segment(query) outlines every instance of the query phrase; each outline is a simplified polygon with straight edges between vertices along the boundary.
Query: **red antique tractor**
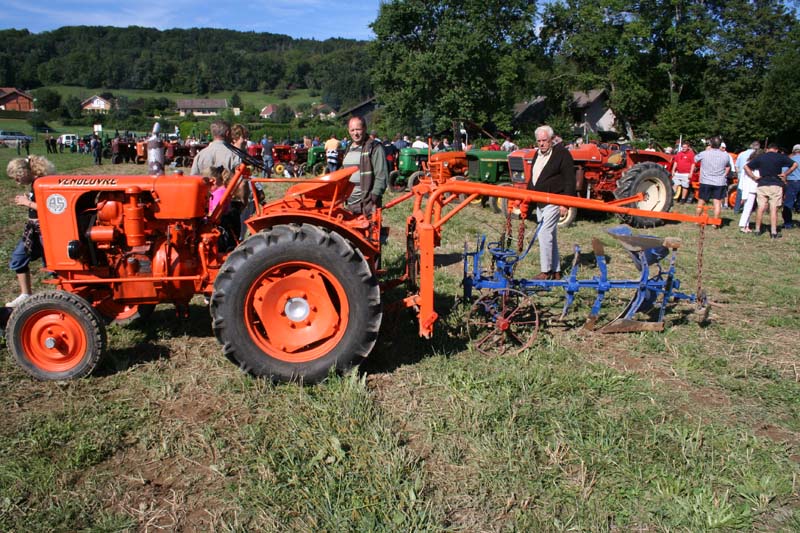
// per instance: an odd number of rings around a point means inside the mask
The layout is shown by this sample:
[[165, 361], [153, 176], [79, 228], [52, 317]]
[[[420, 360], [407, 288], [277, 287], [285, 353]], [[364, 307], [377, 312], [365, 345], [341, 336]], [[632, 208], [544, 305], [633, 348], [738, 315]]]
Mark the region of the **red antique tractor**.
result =
[[[672, 157], [664, 153], [630, 149], [622, 150], [615, 146], [588, 143], [570, 150], [576, 166], [576, 188], [578, 196], [610, 202], [617, 199], [630, 197], [640, 193], [644, 194], [644, 199], [636, 204], [638, 208], [649, 211], [669, 212], [672, 206], [673, 194], [668, 169]], [[530, 181], [532, 162], [535, 149], [520, 149], [508, 155], [512, 183], [519, 185]], [[622, 217], [627, 222], [636, 227], [651, 226], [661, 223], [660, 218]], [[577, 208], [571, 208], [566, 216], [560, 221], [560, 225], [570, 225], [577, 217]]]
[[[526, 202], [541, 202], [617, 213], [632, 217], [655, 217], [709, 224], [720, 222], [710, 217], [645, 211], [628, 206], [642, 199], [643, 194], [610, 204], [584, 198], [546, 194], [509, 187], [451, 179], [420, 181], [408, 195], [414, 196], [413, 211], [406, 221], [406, 272], [399, 280], [377, 280], [386, 273], [380, 269], [382, 209], [367, 216], [349, 211], [343, 206], [354, 185], [349, 179], [355, 166], [309, 180], [250, 178], [248, 165], [258, 168], [262, 162], [239, 150], [242, 161], [214, 212], [208, 213], [209, 184], [200, 176], [48, 176], [37, 179], [34, 188], [48, 270], [53, 271], [52, 290], [37, 293], [15, 308], [6, 327], [7, 345], [22, 369], [39, 379], [60, 380], [86, 376], [96, 366], [106, 347], [105, 323], [149, 313], [156, 304], [171, 303], [183, 310], [195, 294], [208, 296], [213, 330], [224, 354], [248, 373], [276, 380], [314, 382], [324, 379], [332, 369], [343, 372], [367, 357], [377, 340], [382, 318], [382, 290], [406, 281], [410, 294], [399, 303], [417, 310], [420, 335], [430, 337], [438, 315], [434, 309], [434, 256], [446, 222], [482, 195]], [[223, 208], [244, 182], [256, 198], [256, 183], [293, 182], [281, 198], [257, 205], [255, 214], [246, 221], [251, 236], [240, 242], [223, 227]], [[502, 328], [506, 318], [491, 325]]]

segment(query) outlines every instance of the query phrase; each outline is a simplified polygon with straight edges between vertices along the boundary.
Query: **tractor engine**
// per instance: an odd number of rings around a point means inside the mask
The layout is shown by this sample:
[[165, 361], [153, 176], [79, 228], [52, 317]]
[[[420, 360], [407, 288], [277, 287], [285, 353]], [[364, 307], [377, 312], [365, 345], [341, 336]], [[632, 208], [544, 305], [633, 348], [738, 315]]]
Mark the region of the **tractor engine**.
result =
[[[107, 298], [126, 303], [155, 303], [163, 301], [187, 302], [201, 287], [200, 281], [207, 265], [209, 250], [216, 255], [216, 242], [219, 232], [214, 230], [202, 234], [208, 202], [208, 186], [200, 177], [168, 176], [64, 177], [50, 176], [36, 181], [35, 190], [43, 240], [48, 269], [56, 272], [65, 290], [83, 293], [91, 301]], [[110, 295], [85, 294], [110, 291]], [[103, 279], [109, 279], [109, 284], [99, 283]]]

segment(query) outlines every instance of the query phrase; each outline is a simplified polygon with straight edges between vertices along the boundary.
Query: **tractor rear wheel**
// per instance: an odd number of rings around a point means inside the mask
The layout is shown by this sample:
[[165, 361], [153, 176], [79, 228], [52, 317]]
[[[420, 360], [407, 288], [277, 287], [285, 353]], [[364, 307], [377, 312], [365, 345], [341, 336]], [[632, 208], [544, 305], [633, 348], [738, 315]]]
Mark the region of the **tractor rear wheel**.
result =
[[382, 316], [379, 286], [363, 255], [339, 234], [313, 225], [277, 225], [248, 238], [229, 256], [216, 279], [210, 307], [213, 328], [226, 356], [247, 372], [277, 381], [299, 381], [313, 383], [324, 379], [332, 368], [343, 373], [367, 356], [376, 342]]
[[[650, 162], [638, 163], [627, 170], [617, 182], [617, 188], [614, 193], [616, 198], [626, 198], [643, 192], [646, 198], [630, 206], [645, 210], [663, 212], [669, 212], [673, 203], [673, 193], [668, 172], [660, 165]], [[657, 226], [664, 223], [663, 219], [641, 217], [628, 215], [620, 215], [623, 221], [637, 228]]]
[[106, 331], [102, 318], [86, 300], [74, 294], [62, 291], [49, 291], [33, 295], [17, 307], [12, 314], [7, 325], [7, 341], [11, 351], [20, 366], [29, 374], [40, 380], [63, 380], [84, 377], [94, 369], [106, 347]]
[[421, 178], [425, 175], [425, 171], [416, 171], [409, 177], [407, 186], [407, 190], [412, 190], [414, 186], [418, 184]]
[[313, 165], [312, 169], [312, 173], [314, 177], [322, 176], [326, 171], [326, 164], [322, 162], [318, 162]]
[[394, 170], [389, 173], [388, 179], [388, 183], [389, 189], [393, 192], [403, 192], [406, 188], [406, 184], [401, 178], [399, 171]]
[[727, 203], [729, 208], [733, 209], [735, 206], [736, 198], [737, 194], [738, 186], [737, 184], [732, 184], [728, 186], [727, 195]]

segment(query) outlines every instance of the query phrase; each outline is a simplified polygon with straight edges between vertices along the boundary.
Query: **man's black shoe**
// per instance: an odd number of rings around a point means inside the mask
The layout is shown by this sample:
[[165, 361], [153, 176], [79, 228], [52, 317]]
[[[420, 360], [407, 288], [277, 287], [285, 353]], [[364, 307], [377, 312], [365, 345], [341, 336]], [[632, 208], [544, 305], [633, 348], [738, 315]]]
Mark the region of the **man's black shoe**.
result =
[[773, 239], [777, 239], [782, 237], [783, 236], [779, 233], [774, 233], [776, 234], [770, 234], [770, 238]]

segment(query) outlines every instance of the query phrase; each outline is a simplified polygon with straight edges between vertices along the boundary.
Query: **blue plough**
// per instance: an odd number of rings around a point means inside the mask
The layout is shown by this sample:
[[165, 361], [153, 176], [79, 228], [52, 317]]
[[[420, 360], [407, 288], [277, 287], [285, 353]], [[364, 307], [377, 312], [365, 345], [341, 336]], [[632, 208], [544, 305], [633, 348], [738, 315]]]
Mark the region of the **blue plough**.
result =
[[[592, 246], [599, 273], [590, 279], [578, 279], [580, 247], [575, 245], [572, 265], [567, 275], [560, 279], [519, 279], [514, 276], [516, 266], [527, 256], [538, 236], [539, 225], [524, 252], [514, 251], [497, 242], [486, 243], [486, 235], [479, 237], [475, 252], [468, 251], [466, 244], [463, 256], [464, 274], [463, 285], [465, 301], [472, 302], [474, 291], [481, 291], [482, 295], [471, 307], [467, 321], [469, 334], [476, 348], [483, 353], [518, 353], [531, 345], [538, 331], [539, 315], [532, 297], [538, 292], [563, 288], [566, 296], [560, 319], [564, 319], [574, 303], [577, 293], [582, 289], [595, 291], [596, 295], [584, 328], [604, 333], [614, 333], [640, 331], [663, 331], [666, 306], [671, 302], [684, 301], [695, 304], [704, 312], [703, 319], [707, 318], [708, 303], [704, 293], [690, 294], [679, 291], [681, 284], [675, 275], [677, 251], [681, 244], [679, 239], [634, 234], [629, 226], [617, 226], [607, 230], [629, 253], [640, 275], [638, 279], [624, 280], [609, 280], [604, 245], [597, 239], [593, 239]], [[601, 328], [595, 327], [607, 293], [615, 289], [635, 290], [634, 296], [619, 315]], [[488, 273], [481, 270], [482, 259], [486, 252], [490, 254], [493, 267]], [[648, 321], [636, 319], [637, 313], [646, 313], [655, 318]], [[661, 263], [668, 258], [668, 267]]]

